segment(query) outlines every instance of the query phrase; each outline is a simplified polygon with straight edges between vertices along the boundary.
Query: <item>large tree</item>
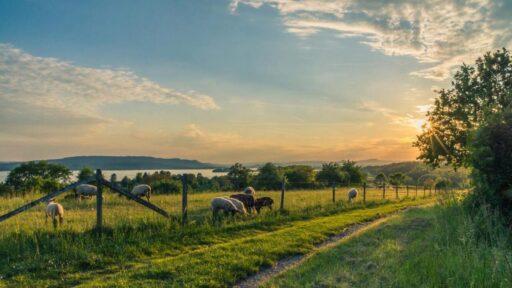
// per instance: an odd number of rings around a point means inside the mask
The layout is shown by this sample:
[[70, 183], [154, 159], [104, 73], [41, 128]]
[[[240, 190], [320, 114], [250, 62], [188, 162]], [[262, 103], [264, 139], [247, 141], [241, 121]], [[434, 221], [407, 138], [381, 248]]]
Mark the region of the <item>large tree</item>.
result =
[[463, 64], [455, 74], [450, 88], [437, 91], [438, 96], [435, 100], [433, 108], [427, 113], [428, 122], [424, 127], [424, 131], [418, 136], [414, 146], [419, 148], [420, 152], [419, 159], [433, 167], [438, 167], [442, 164], [450, 164], [456, 167], [469, 166], [470, 147], [470, 134], [485, 123], [489, 116], [511, 108], [512, 98], [512, 59], [510, 54], [505, 48], [492, 53], [488, 53], [477, 59], [474, 66]]

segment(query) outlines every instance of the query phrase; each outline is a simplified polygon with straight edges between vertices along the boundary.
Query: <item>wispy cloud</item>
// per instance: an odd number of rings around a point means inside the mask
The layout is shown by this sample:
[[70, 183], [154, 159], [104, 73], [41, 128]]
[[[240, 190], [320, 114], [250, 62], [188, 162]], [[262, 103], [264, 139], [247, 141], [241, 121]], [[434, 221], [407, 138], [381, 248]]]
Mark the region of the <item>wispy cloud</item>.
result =
[[266, 5], [272, 6], [278, 10], [288, 31], [301, 37], [306, 37], [323, 30], [333, 31], [340, 37], [361, 37], [361, 43], [388, 55], [405, 55], [414, 57], [424, 63], [432, 63], [432, 67], [411, 73], [420, 77], [438, 80], [449, 78], [451, 69], [465, 61], [470, 61], [488, 50], [512, 45], [512, 2], [505, 0], [459, 0], [407, 1], [395, 0], [387, 1], [335, 0], [233, 0], [230, 6], [233, 12], [239, 5], [244, 4], [256, 8]]
[[149, 102], [167, 104], [184, 104], [203, 109], [215, 109], [219, 108], [212, 97], [191, 92], [184, 93], [160, 85], [146, 78], [138, 76], [133, 72], [128, 70], [118, 70], [82, 67], [53, 58], [46, 58], [34, 56], [9, 44], [0, 44], [0, 100], [24, 103], [44, 108], [57, 109], [64, 112], [90, 116], [97, 115], [97, 111], [102, 105], [107, 104], [135, 101]]

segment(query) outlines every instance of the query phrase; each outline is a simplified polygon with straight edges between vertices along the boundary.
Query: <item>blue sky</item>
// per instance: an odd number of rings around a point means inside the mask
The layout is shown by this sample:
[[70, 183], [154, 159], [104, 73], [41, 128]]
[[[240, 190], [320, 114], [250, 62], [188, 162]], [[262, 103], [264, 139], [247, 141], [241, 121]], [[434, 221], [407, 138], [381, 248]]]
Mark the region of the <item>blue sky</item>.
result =
[[510, 31], [512, 5], [502, 1], [385, 1], [303, 1], [276, 0], [212, 1], [2, 1], [0, 5], [0, 126], [0, 160], [19, 160], [53, 158], [74, 155], [146, 155], [189, 158], [215, 162], [368, 159], [412, 160], [417, 154], [411, 145], [436, 88], [448, 86], [450, 74], [464, 61], [471, 62], [485, 51], [510, 46], [512, 37]]

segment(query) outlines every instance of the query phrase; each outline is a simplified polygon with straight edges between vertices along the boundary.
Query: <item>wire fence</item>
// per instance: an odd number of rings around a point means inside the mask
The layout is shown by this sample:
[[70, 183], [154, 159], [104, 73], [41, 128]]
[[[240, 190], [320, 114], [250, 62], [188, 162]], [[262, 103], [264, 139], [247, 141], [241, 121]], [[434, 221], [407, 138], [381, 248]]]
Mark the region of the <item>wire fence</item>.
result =
[[[210, 203], [214, 197], [227, 197], [243, 191], [223, 192], [211, 192], [191, 193], [185, 177], [182, 178], [182, 190], [180, 194], [162, 195], [152, 195], [150, 203], [134, 197], [115, 184], [103, 179], [99, 170], [96, 177], [89, 180], [103, 184], [103, 194], [105, 198], [78, 202], [71, 197], [62, 196], [59, 200], [70, 213], [66, 214], [71, 224], [75, 223], [78, 228], [80, 222], [82, 226], [95, 225], [100, 228], [103, 221], [107, 222], [132, 221], [164, 216], [184, 224], [194, 221], [207, 221], [211, 215]], [[337, 205], [352, 205], [357, 203], [387, 201], [393, 201], [403, 199], [412, 199], [435, 196], [440, 193], [452, 191], [452, 188], [437, 189], [433, 186], [389, 185], [376, 185], [372, 183], [363, 183], [355, 185], [343, 185], [336, 183], [321, 183], [324, 187], [308, 189], [288, 189], [288, 187], [296, 187], [307, 182], [290, 182], [282, 181], [280, 189], [256, 192], [255, 198], [268, 197], [273, 200], [272, 213], [287, 212], [294, 212], [301, 213], [314, 208], [331, 209]], [[1, 220], [5, 220], [53, 197], [59, 196], [63, 189], [44, 196], [27, 204], [23, 203], [28, 199], [16, 199], [4, 202], [0, 208], [0, 214], [13, 210], [1, 216]], [[354, 187], [357, 191], [357, 196], [349, 202], [348, 192]], [[125, 197], [110, 197], [111, 192]], [[32, 212], [22, 213], [33, 215], [42, 212]], [[269, 209], [263, 208], [262, 213], [269, 213]], [[20, 225], [27, 225], [23, 220], [19, 220]], [[75, 183], [67, 187], [75, 187], [79, 184]], [[158, 213], [149, 213], [148, 208]], [[23, 219], [37, 218], [31, 216]]]

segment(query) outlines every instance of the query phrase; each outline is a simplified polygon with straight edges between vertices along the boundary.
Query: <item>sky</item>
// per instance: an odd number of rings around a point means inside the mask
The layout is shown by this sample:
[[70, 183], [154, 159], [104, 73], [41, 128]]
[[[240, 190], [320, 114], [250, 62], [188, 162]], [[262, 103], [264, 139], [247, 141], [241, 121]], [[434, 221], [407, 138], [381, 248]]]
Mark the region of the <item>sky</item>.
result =
[[412, 145], [438, 89], [449, 87], [451, 76], [462, 63], [471, 63], [485, 52], [512, 46], [512, 1], [504, 0], [382, 1], [358, 0], [292, 0], [88, 1], [21, 1], [0, 0], [0, 161], [47, 159], [81, 155], [146, 155], [158, 157], [194, 159], [217, 163], [318, 160], [325, 161], [377, 159], [399, 161], [414, 160], [419, 152]]

